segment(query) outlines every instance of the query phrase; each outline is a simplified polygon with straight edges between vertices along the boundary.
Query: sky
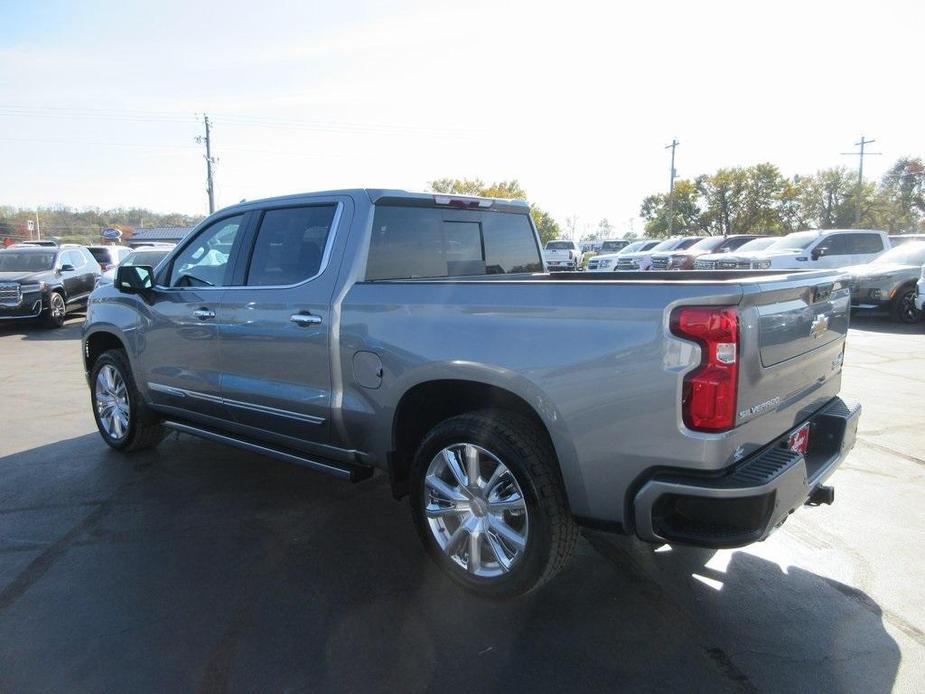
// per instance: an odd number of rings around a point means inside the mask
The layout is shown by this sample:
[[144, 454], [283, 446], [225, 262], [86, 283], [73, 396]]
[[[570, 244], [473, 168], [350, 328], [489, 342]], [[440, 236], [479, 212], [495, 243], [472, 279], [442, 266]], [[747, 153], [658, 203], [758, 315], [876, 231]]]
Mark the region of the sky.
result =
[[201, 114], [212, 118], [217, 206], [245, 199], [347, 187], [425, 189], [434, 178], [518, 179], [533, 201], [562, 221], [575, 216], [581, 233], [606, 216], [619, 232], [643, 229], [638, 210], [645, 195], [668, 191], [669, 144], [678, 137], [676, 169], [680, 177], [770, 161], [789, 177], [839, 165], [857, 167], [857, 157], [843, 156], [862, 135], [876, 140], [864, 169], [874, 179], [901, 155], [925, 155], [925, 98], [922, 91], [924, 2], [648, 2], [416, 2], [276, 2], [141, 2], [0, 0], [0, 205], [97, 207], [140, 206], [161, 212], [207, 213]]

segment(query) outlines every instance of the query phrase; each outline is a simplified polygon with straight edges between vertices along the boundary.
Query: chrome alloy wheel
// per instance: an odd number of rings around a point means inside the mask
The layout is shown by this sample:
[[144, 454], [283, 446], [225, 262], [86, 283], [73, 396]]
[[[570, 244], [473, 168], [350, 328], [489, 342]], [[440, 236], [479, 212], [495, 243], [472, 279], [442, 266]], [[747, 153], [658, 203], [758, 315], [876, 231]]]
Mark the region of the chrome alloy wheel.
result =
[[122, 377], [117, 369], [107, 364], [102, 367], [97, 374], [95, 386], [95, 394], [97, 414], [100, 425], [108, 436], [116, 440], [124, 438], [128, 431], [130, 412], [130, 407], [126, 385]]
[[527, 542], [529, 527], [528, 511], [522, 491], [512, 472], [494, 454], [470, 442], [450, 445], [439, 452], [429, 464], [425, 478], [424, 513], [434, 538], [445, 554], [470, 575], [488, 578], [504, 575], [522, 558]]
[[56, 322], [62, 322], [64, 319], [66, 311], [65, 301], [61, 294], [54, 292], [49, 296], [49, 308], [51, 316]]

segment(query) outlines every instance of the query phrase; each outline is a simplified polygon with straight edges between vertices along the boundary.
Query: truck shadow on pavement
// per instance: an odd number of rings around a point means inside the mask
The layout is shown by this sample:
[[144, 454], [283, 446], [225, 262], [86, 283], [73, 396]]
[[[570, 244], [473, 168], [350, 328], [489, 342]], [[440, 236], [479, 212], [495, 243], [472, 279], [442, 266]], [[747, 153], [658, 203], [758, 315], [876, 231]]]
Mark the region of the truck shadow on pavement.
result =
[[895, 321], [886, 316], [878, 315], [867, 315], [852, 313], [850, 320], [850, 328], [860, 330], [871, 332], [886, 333], [906, 335], [920, 335], [925, 334], [925, 322], [921, 321], [917, 323], [908, 324]]
[[62, 328], [48, 328], [36, 320], [22, 321], [6, 321], [0, 322], [0, 337], [13, 336], [19, 336], [26, 341], [42, 341], [79, 340], [81, 336], [81, 327], [84, 321], [84, 314], [70, 313]]
[[522, 599], [504, 602], [480, 600], [460, 591], [433, 566], [419, 545], [406, 503], [394, 502], [382, 475], [354, 487], [312, 472], [184, 436], [171, 435], [157, 449], [129, 457], [108, 450], [95, 433], [0, 457], [0, 690], [105, 691], [437, 691], [460, 685], [484, 691], [618, 690], [887, 692], [893, 685], [900, 658], [897, 645], [884, 629], [881, 609], [864, 593], [801, 569], [782, 567], [744, 552], [734, 553], [724, 571], [705, 567], [713, 553], [686, 549], [661, 551], [626, 538], [586, 533], [572, 562], [556, 580]]

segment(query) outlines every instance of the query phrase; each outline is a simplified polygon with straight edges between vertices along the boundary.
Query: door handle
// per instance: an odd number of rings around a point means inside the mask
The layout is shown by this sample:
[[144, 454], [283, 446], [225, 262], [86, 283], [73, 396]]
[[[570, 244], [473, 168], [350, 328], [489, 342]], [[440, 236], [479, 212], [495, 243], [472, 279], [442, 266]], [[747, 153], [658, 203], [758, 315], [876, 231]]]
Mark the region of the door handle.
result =
[[210, 319], [215, 318], [215, 312], [209, 309], [205, 308], [201, 308], [193, 311], [193, 315], [202, 321]]
[[305, 312], [303, 313], [297, 313], [290, 316], [290, 321], [304, 327], [311, 325], [316, 325], [322, 323], [322, 317]]

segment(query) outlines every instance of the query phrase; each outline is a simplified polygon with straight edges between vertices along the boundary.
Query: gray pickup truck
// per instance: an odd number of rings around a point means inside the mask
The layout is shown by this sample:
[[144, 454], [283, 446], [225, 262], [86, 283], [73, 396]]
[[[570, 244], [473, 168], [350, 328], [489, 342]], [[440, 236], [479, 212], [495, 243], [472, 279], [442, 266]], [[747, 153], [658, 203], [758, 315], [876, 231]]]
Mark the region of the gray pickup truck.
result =
[[649, 542], [732, 548], [763, 539], [801, 505], [832, 502], [832, 489], [823, 484], [854, 444], [860, 408], [838, 399], [850, 294], [838, 271], [739, 271], [547, 274], [526, 203], [515, 201], [363, 189], [291, 196], [243, 203], [206, 218], [158, 267], [126, 266], [91, 296], [82, 345], [93, 410], [102, 438], [113, 448], [128, 452], [156, 445], [172, 429], [359, 481], [379, 470], [387, 474], [396, 499], [407, 495], [425, 548], [455, 581], [482, 595], [511, 596], [530, 590], [552, 577], [567, 561], [581, 525], [629, 533]]

